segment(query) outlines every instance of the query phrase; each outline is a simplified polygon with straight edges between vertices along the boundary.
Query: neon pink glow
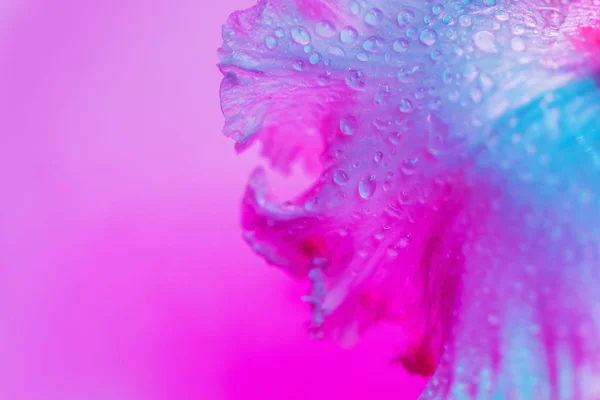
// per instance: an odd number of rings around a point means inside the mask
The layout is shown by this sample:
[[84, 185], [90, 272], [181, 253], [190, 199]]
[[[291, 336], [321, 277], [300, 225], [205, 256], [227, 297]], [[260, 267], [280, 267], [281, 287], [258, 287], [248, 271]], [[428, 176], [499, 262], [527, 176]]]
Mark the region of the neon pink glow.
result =
[[[376, 332], [361, 345], [348, 353], [331, 344], [313, 342], [302, 330], [308, 314], [295, 301], [305, 290], [254, 256], [241, 237], [239, 205], [247, 177], [259, 159], [256, 153], [237, 158], [229, 140], [219, 135], [223, 125], [218, 93], [221, 77], [215, 50], [221, 45], [221, 24], [232, 10], [253, 6], [253, 0], [140, 1], [2, 0], [0, 4], [0, 226], [0, 400], [221, 400], [330, 399], [340, 395], [347, 399], [362, 399], [369, 393], [382, 399], [415, 398], [423, 387], [422, 380], [408, 378], [400, 368], [386, 365], [385, 331]], [[278, 180], [281, 193], [291, 192], [306, 183]]]

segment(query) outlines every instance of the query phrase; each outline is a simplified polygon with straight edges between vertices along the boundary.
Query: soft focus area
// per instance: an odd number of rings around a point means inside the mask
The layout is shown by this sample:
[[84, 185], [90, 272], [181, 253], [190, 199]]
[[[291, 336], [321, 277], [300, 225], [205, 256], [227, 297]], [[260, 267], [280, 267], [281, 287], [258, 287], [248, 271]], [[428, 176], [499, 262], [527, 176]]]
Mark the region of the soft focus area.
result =
[[[0, 399], [22, 400], [281, 399], [416, 399], [426, 382], [408, 375], [391, 361], [395, 349], [382, 345], [390, 334], [383, 326], [369, 333], [355, 348], [346, 351], [331, 343], [311, 341], [304, 326], [310, 316], [308, 306], [298, 300], [307, 290], [254, 256], [241, 237], [239, 205], [250, 171], [259, 162], [257, 150], [236, 158], [231, 141], [219, 134], [223, 124], [217, 95], [221, 76], [216, 66], [222, 23], [232, 11], [253, 5], [254, 0], [188, 1], [32, 1], [4, 0], [0, 5], [0, 203]], [[306, 185], [306, 178], [274, 178], [280, 193], [291, 193]]]

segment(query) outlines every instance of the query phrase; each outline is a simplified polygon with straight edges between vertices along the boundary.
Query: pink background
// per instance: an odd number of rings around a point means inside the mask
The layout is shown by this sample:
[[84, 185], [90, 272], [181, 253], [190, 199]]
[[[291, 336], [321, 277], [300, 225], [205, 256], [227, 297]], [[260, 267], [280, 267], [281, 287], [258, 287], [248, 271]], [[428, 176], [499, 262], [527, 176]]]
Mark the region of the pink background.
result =
[[[380, 345], [388, 334], [383, 330], [372, 332], [353, 350], [345, 351], [332, 344], [312, 342], [303, 328], [309, 310], [298, 300], [305, 288], [256, 258], [240, 238], [239, 203], [249, 171], [258, 163], [256, 152], [236, 158], [232, 143], [221, 135], [216, 48], [220, 45], [220, 26], [232, 10], [250, 6], [254, 0], [209, 0], [49, 1], [5, 0], [0, 3], [0, 339], [0, 398], [13, 400], [230, 399], [413, 399], [419, 394], [424, 380], [407, 377], [400, 367], [389, 364], [394, 346]], [[278, 188], [290, 194], [307, 182], [277, 179]]]

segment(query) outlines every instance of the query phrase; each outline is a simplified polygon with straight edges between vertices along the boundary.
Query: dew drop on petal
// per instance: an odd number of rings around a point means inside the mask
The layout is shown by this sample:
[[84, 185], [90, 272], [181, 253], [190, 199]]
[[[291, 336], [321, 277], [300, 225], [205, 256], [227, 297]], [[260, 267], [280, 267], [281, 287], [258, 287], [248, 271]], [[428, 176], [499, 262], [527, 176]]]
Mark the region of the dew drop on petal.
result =
[[266, 44], [268, 48], [272, 49], [276, 48], [278, 43], [276, 38], [272, 36], [267, 36], [265, 39], [265, 44]]
[[347, 184], [349, 180], [349, 178], [346, 172], [342, 170], [339, 170], [334, 173], [333, 177], [334, 181], [337, 185], [342, 186]]
[[489, 53], [494, 53], [498, 51], [496, 44], [496, 39], [493, 33], [489, 31], [485, 31], [476, 32], [473, 36], [475, 45], [484, 52]]
[[412, 112], [413, 108], [413, 106], [412, 102], [408, 99], [403, 99], [400, 101], [400, 105], [399, 107], [400, 111], [404, 113], [408, 113]]
[[374, 195], [376, 189], [376, 185], [375, 176], [371, 175], [360, 180], [358, 186], [358, 190], [360, 197], [366, 200], [370, 198]]
[[303, 45], [307, 45], [309, 44], [311, 39], [310, 34], [306, 29], [306, 28], [299, 26], [291, 28], [291, 35], [293, 40], [298, 44]]
[[413, 23], [415, 19], [415, 15], [413, 11], [409, 10], [404, 10], [398, 14], [397, 19], [398, 25], [402, 26], [409, 25]]
[[323, 38], [329, 38], [335, 36], [336, 33], [335, 28], [331, 22], [327, 21], [321, 21], [316, 24], [315, 31], [317, 35]]
[[428, 47], [433, 46], [436, 42], [438, 37], [436, 31], [429, 28], [426, 28], [421, 31], [419, 38], [421, 43]]
[[467, 15], [461, 15], [459, 18], [459, 24], [463, 27], [467, 27], [471, 26], [472, 22], [471, 16]]
[[358, 36], [358, 32], [353, 27], [348, 26], [344, 28], [343, 28], [341, 32], [340, 33], [340, 41], [344, 44], [349, 44], [353, 43], [357, 40]]
[[372, 26], [376, 26], [380, 24], [383, 18], [383, 14], [381, 10], [377, 8], [373, 8], [369, 10], [365, 13], [364, 19], [365, 23]]
[[409, 48], [409, 43], [406, 39], [402, 38], [394, 41], [392, 46], [394, 51], [399, 53], [403, 53], [407, 51]]
[[343, 118], [340, 120], [340, 129], [343, 134], [348, 136], [352, 135], [356, 132], [358, 125], [358, 121], [356, 117], [352, 116], [348, 116]]

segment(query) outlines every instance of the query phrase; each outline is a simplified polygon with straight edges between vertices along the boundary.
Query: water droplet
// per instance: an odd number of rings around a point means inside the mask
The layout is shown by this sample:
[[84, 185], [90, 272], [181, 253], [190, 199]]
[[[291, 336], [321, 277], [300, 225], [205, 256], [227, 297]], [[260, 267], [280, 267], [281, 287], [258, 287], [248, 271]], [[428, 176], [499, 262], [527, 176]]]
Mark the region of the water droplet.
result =
[[403, 53], [407, 51], [409, 47], [409, 43], [406, 39], [400, 38], [402, 39], [395, 40], [393, 43], [393, 50], [399, 53]]
[[525, 32], [525, 28], [520, 24], [515, 24], [511, 26], [511, 33], [515, 35], [521, 35]]
[[293, 68], [298, 71], [302, 71], [304, 66], [304, 62], [301, 60], [297, 60], [292, 64], [292, 68]]
[[347, 184], [349, 180], [349, 178], [346, 172], [342, 170], [339, 170], [334, 173], [333, 178], [334, 181], [337, 185], [342, 186]]
[[470, 16], [468, 15], [461, 15], [459, 18], [459, 24], [464, 27], [467, 27], [471, 25], [472, 21]]
[[366, 200], [372, 197], [376, 189], [376, 185], [375, 176], [371, 175], [370, 177], [364, 178], [359, 182], [358, 186], [358, 190], [360, 197]]
[[442, 56], [442, 55], [441, 51], [436, 49], [437, 50], [432, 50], [430, 54], [430, 60], [435, 63], [441, 60]]
[[409, 10], [403, 10], [405, 11], [399, 13], [397, 17], [397, 21], [400, 26], [408, 25], [413, 23], [415, 18], [415, 15], [413, 11]]
[[346, 117], [341, 119], [340, 124], [340, 128], [341, 132], [345, 135], [352, 135], [355, 133], [358, 126], [358, 121], [356, 117], [352, 116], [348, 116]]
[[499, 9], [501, 10], [497, 10], [494, 15], [497, 20], [502, 21], [506, 21], [508, 20], [510, 16], [508, 12], [505, 10]]
[[493, 53], [497, 52], [496, 42], [495, 41], [495, 37], [493, 33], [488, 31], [478, 31], [473, 36], [475, 45], [481, 50], [487, 53]]
[[408, 113], [412, 112], [413, 108], [413, 105], [411, 101], [407, 99], [403, 99], [400, 101], [400, 105], [399, 107], [400, 111], [404, 113]]
[[282, 38], [285, 37], [285, 30], [282, 28], [279, 28], [275, 29], [275, 34], [278, 38]]
[[352, 14], [357, 15], [360, 11], [360, 5], [356, 2], [352, 2], [350, 5], [350, 10]]
[[381, 162], [381, 161], [383, 158], [383, 153], [381, 152], [376, 152], [375, 156], [374, 157], [374, 161], [377, 163]]
[[340, 39], [342, 43], [346, 44], [350, 44], [356, 41], [358, 37], [358, 32], [352, 27], [348, 26], [344, 28], [343, 28], [340, 34]]
[[486, 6], [491, 7], [495, 6], [496, 4], [496, 0], [483, 0], [483, 2]]
[[421, 43], [422, 43], [427, 46], [431, 46], [435, 44], [437, 40], [437, 35], [436, 31], [428, 28], [426, 28], [421, 31], [420, 38], [419, 36]]
[[454, 21], [454, 17], [450, 14], [445, 14], [442, 19], [443, 23], [449, 25], [453, 23]]
[[344, 57], [345, 55], [344, 51], [338, 47], [333, 46], [328, 48], [328, 53], [332, 55], [340, 57]]
[[313, 53], [309, 58], [309, 62], [313, 65], [314, 65], [318, 64], [321, 59], [321, 55], [318, 53]]
[[365, 74], [361, 71], [355, 70], [351, 70], [346, 77], [346, 84], [350, 87], [356, 90], [362, 90], [364, 89], [366, 84], [365, 81]]
[[383, 18], [383, 14], [382, 11], [377, 8], [373, 8], [368, 11], [365, 14], [364, 20], [368, 25], [375, 26], [379, 24]]
[[368, 55], [364, 53], [360, 52], [362, 53], [357, 53], [356, 57], [359, 61], [366, 62], [369, 60]]
[[317, 22], [315, 29], [316, 34], [321, 37], [325, 38], [329, 38], [335, 36], [336, 33], [335, 28], [331, 22], [327, 21]]
[[382, 231], [376, 231], [373, 236], [375, 240], [380, 241], [382, 241], [385, 237], [385, 233]]
[[308, 211], [313, 210], [317, 204], [318, 200], [317, 198], [306, 199], [304, 206], [305, 210]]
[[297, 43], [301, 45], [308, 45], [310, 42], [310, 34], [305, 28], [298, 26], [291, 29], [291, 31], [292, 39]]
[[408, 159], [403, 161], [402, 164], [402, 171], [407, 175], [411, 175], [416, 171], [418, 163], [418, 158], [411, 158], [413, 159]]
[[433, 6], [432, 6], [431, 10], [434, 15], [439, 15], [443, 10], [443, 6], [441, 4], [437, 4]]
[[268, 48], [273, 49], [277, 46], [277, 39], [272, 36], [267, 36], [265, 39], [265, 44], [266, 44]]
[[363, 42], [363, 49], [371, 53], [376, 53], [380, 51], [380, 50], [384, 48], [384, 40], [382, 37], [378, 36], [372, 36], [368, 38]]

